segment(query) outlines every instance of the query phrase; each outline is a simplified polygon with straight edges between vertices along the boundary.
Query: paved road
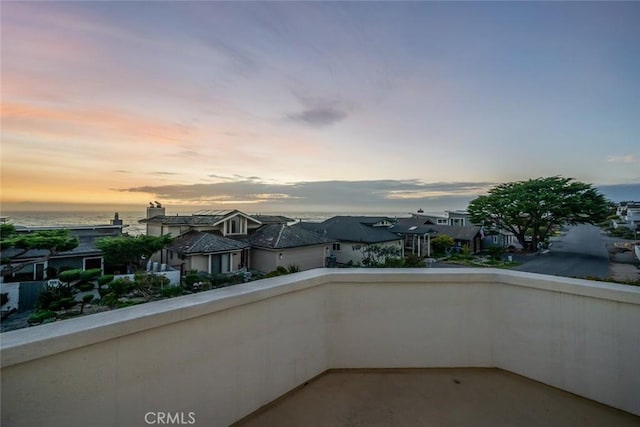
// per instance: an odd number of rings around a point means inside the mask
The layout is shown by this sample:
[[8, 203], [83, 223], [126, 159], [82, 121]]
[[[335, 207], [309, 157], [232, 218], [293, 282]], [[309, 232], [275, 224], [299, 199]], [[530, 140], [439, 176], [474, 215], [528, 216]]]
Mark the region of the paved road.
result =
[[579, 225], [566, 228], [560, 237], [553, 238], [550, 250], [547, 254], [530, 256], [522, 259], [523, 264], [513, 269], [515, 270], [556, 275], [568, 277], [585, 277], [590, 276], [603, 278], [611, 276], [610, 265], [605, 238], [598, 227], [590, 225]]

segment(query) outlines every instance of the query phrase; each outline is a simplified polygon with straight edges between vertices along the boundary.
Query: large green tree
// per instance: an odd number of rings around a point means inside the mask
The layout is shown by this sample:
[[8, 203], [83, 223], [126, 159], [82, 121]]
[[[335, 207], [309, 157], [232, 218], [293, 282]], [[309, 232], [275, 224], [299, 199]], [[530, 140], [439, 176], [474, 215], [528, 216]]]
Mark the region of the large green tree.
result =
[[[10, 275], [19, 271], [30, 264], [44, 262], [48, 260], [52, 257], [62, 252], [69, 251], [77, 247], [79, 242], [77, 238], [70, 235], [69, 230], [45, 230], [26, 233], [17, 233], [15, 227], [11, 224], [0, 224], [0, 249], [2, 253], [1, 267], [2, 275]], [[36, 257], [32, 257], [27, 259], [19, 259], [32, 250], [45, 250], [44, 254], [40, 254]]]
[[113, 265], [126, 265], [128, 271], [132, 271], [144, 270], [144, 263], [155, 253], [163, 249], [168, 245], [172, 243], [174, 239], [169, 235], [157, 236], [152, 236], [140, 235], [142, 236], [131, 237], [127, 236], [107, 237], [100, 239], [96, 242], [96, 247], [102, 250], [105, 261]]
[[530, 238], [531, 248], [537, 248], [539, 242], [544, 242], [554, 227], [565, 224], [574, 225], [584, 223], [597, 223], [606, 218], [609, 208], [607, 200], [591, 185], [560, 176], [555, 176], [500, 184], [488, 191], [488, 195], [480, 196], [470, 203], [468, 210], [474, 223], [497, 227], [512, 232], [523, 247], [527, 247], [527, 242]]

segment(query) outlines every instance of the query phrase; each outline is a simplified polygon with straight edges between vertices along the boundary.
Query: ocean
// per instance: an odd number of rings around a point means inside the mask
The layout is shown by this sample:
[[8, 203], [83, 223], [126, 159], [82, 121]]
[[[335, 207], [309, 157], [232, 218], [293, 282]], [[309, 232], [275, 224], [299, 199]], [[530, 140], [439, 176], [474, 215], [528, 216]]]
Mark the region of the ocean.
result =
[[[114, 217], [115, 212], [108, 213], [73, 211], [32, 212], [24, 211], [2, 211], [2, 217], [5, 221], [18, 226], [40, 227], [49, 226], [67, 226], [104, 225], [109, 224]], [[355, 216], [359, 215], [401, 217], [409, 216], [408, 212], [365, 212], [357, 213], [351, 212], [347, 213], [343, 212], [281, 212], [279, 213], [267, 213], [271, 215], [282, 215], [293, 219], [314, 222], [320, 222], [335, 215], [348, 215]], [[145, 234], [146, 226], [137, 222], [145, 217], [146, 211], [119, 211], [119, 217], [126, 227], [122, 230], [130, 235], [138, 235]], [[180, 213], [180, 215], [190, 215], [187, 213]], [[444, 215], [441, 212], [434, 215]]]

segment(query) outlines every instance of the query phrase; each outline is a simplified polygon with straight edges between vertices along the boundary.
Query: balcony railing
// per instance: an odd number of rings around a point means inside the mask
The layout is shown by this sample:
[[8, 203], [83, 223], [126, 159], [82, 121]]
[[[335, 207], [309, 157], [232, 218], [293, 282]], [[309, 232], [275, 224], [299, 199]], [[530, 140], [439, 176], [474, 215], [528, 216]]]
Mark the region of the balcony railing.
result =
[[2, 425], [15, 426], [53, 425], [145, 425], [146, 413], [180, 414], [187, 423], [193, 416], [199, 425], [226, 426], [330, 368], [494, 367], [501, 368], [640, 416], [640, 288], [503, 270], [478, 269], [318, 269], [5, 333], [1, 336]]

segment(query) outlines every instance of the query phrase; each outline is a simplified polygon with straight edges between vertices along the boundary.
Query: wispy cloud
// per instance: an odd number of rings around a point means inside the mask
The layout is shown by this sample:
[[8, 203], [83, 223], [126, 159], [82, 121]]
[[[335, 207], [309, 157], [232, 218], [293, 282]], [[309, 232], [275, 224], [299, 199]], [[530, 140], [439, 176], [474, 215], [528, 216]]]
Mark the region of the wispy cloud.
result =
[[347, 117], [347, 113], [333, 107], [315, 107], [317, 108], [308, 109], [296, 114], [289, 114], [287, 117], [291, 120], [318, 127], [326, 126], [334, 124], [343, 120]]
[[607, 158], [607, 162], [612, 163], [624, 163], [628, 164], [633, 163], [639, 163], [640, 161], [640, 157], [636, 154], [627, 154], [629, 155], [619, 156], [610, 156]]

